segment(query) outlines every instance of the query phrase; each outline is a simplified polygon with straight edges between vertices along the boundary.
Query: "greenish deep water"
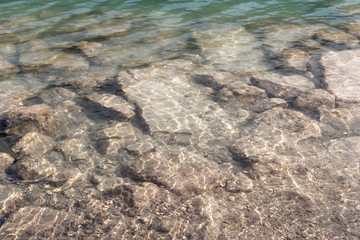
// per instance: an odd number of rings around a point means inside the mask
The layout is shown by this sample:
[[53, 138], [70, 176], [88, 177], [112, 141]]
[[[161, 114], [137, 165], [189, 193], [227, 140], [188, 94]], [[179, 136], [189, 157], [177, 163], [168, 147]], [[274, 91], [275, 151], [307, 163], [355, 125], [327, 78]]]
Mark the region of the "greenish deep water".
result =
[[[190, 1], [168, 0], [22, 0], [0, 0], [0, 239], [360, 239], [360, 173], [360, 93], [359, 74], [360, 0], [196, 0]], [[262, 82], [262, 76], [269, 76], [270, 80]], [[346, 66], [347, 60], [358, 67]]]

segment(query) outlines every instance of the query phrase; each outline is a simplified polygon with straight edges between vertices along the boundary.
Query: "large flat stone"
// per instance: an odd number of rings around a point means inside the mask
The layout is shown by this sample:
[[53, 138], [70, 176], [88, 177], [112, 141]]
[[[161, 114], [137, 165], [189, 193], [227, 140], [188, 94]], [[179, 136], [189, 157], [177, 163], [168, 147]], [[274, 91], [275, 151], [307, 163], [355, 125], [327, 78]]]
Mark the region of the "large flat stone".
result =
[[149, 128], [150, 133], [188, 133], [198, 137], [203, 134], [221, 133], [229, 136], [235, 132], [228, 120], [227, 114], [214, 102], [206, 95], [211, 93], [211, 89], [206, 89], [202, 95], [201, 89], [196, 88], [196, 85], [190, 81], [186, 73], [183, 69], [175, 69], [170, 65], [156, 66], [145, 69], [132, 70], [128, 72], [121, 72], [118, 77], [118, 80], [123, 87], [125, 94], [129, 101], [137, 104], [141, 110], [141, 116], [145, 122], [145, 127]]
[[270, 109], [259, 114], [247, 125], [246, 131], [241, 138], [235, 140], [234, 145], [228, 146], [233, 155], [235, 160], [244, 165], [251, 165], [263, 160], [264, 159], [268, 159], [275, 156], [277, 151], [281, 152], [290, 147], [295, 147], [300, 141], [322, 137], [321, 129], [317, 123], [299, 112], [276, 107], [277, 108]]
[[357, 50], [332, 51], [325, 53], [322, 57], [321, 62], [325, 69], [325, 81], [327, 85], [328, 90], [334, 93], [338, 100], [344, 102], [351, 102], [356, 103], [360, 102], [360, 49], [355, 49]]

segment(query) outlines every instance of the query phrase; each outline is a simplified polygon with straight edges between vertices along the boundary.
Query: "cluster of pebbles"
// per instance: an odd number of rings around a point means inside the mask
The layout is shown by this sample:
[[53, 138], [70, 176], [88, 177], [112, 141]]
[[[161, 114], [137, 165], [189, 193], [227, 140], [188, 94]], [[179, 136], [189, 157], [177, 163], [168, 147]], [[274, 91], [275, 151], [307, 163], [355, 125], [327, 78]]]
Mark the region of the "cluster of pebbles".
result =
[[[360, 23], [352, 22], [346, 32], [321, 26], [302, 27], [293, 25], [264, 30], [265, 37], [261, 42], [241, 27], [223, 29], [217, 25], [211, 30], [192, 33], [191, 39], [196, 39], [199, 48], [191, 54], [184, 54], [151, 64], [135, 63], [120, 70], [117, 66], [123, 62], [121, 54], [94, 40], [109, 38], [115, 41], [127, 28], [107, 27], [101, 33], [89, 32], [93, 40], [71, 42], [64, 50], [58, 46], [53, 48], [40, 39], [19, 43], [14, 50], [10, 44], [2, 44], [0, 50], [1, 101], [0, 106], [0, 239], [356, 239], [360, 237], [360, 50], [358, 42]], [[17, 85], [15, 79], [20, 76], [27, 79], [29, 86]], [[11, 58], [14, 51], [20, 52], [17, 60]], [[31, 88], [33, 82], [41, 82], [40, 87]]]

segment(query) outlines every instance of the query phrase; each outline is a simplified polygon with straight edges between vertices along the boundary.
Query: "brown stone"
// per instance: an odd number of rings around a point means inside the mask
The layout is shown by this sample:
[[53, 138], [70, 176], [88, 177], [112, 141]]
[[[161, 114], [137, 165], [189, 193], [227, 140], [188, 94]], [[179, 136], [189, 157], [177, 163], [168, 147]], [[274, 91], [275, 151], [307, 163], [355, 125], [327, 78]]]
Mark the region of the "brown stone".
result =
[[44, 158], [43, 157], [37, 158], [33, 156], [25, 156], [18, 161], [13, 165], [10, 167], [10, 171], [13, 173], [17, 174], [19, 176], [24, 180], [36, 180], [45, 178], [51, 174], [55, 172], [55, 169], [51, 163]]
[[33, 130], [45, 133], [51, 133], [55, 131], [57, 127], [57, 121], [55, 113], [51, 107], [47, 105], [43, 104], [28, 106], [24, 107], [20, 107], [12, 111], [9, 115], [7, 130], [8, 135], [12, 133], [24, 134]]
[[11, 157], [12, 156], [6, 153], [0, 153], [0, 172], [4, 172], [14, 161], [15, 160]]
[[327, 92], [327, 91], [320, 89], [314, 89], [313, 91], [306, 93], [303, 94], [297, 97], [294, 103], [296, 107], [303, 110], [312, 111], [317, 109], [318, 107], [323, 106], [330, 109], [335, 107], [335, 97]]
[[53, 140], [49, 137], [38, 133], [36, 132], [30, 132], [25, 135], [13, 146], [11, 150], [16, 154], [17, 158], [20, 158], [24, 156], [28, 156], [30, 155], [35, 157], [39, 157], [43, 156], [46, 152], [53, 148], [54, 144]]

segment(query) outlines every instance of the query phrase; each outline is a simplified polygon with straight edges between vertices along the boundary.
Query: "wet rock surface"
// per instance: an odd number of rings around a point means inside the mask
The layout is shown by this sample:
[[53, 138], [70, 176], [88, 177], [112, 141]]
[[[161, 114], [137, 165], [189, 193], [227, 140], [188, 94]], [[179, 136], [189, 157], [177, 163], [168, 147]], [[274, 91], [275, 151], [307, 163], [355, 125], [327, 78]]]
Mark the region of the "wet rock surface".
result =
[[325, 82], [327, 83], [329, 91], [333, 92], [336, 97], [341, 101], [347, 103], [359, 103], [360, 99], [360, 95], [359, 70], [359, 60], [360, 52], [357, 48], [356, 50], [347, 50], [335, 52], [329, 52], [323, 55], [321, 62], [325, 68]]
[[[178, 41], [177, 50], [184, 41], [196, 45], [192, 53], [179, 58], [178, 53], [169, 53], [170, 60], [155, 61], [159, 55], [157, 51], [141, 48], [137, 50], [145, 57], [141, 62], [125, 62], [121, 55], [126, 49], [111, 50], [106, 44], [125, 38], [130, 25], [115, 27], [116, 23], [131, 22], [130, 18], [117, 18], [103, 22], [105, 26], [100, 34], [97, 25], [86, 25], [76, 30], [77, 39], [50, 49], [46, 42], [37, 40], [19, 43], [17, 47], [19, 54], [18, 61], [25, 73], [21, 77], [27, 81], [40, 81], [39, 86], [6, 90], [6, 84], [1, 82], [2, 99], [10, 102], [0, 104], [0, 172], [0, 239], [356, 239], [360, 237], [359, 210], [360, 113], [357, 64], [360, 56], [355, 35], [335, 30], [324, 30], [323, 26], [302, 27], [294, 25], [280, 26], [272, 31], [264, 30], [265, 38], [261, 41], [243, 27], [217, 27], [190, 33], [191, 39], [185, 41], [177, 36], [162, 45], [164, 50]], [[84, 14], [75, 19], [89, 19]], [[46, 78], [42, 77], [44, 73], [51, 75]]]
[[23, 195], [20, 189], [16, 187], [8, 185], [1, 185], [0, 188], [0, 216], [2, 217], [8, 212], [16, 207], [16, 203], [20, 201]]
[[1, 172], [5, 172], [14, 161], [14, 160], [11, 155], [10, 155], [7, 153], [0, 153], [0, 170]]
[[36, 105], [24, 107], [20, 107], [16, 109], [9, 113], [8, 117], [7, 126], [7, 132], [9, 133], [13, 132], [25, 134], [25, 133], [36, 130], [37, 131], [47, 133], [52, 133], [56, 131], [57, 123], [56, 114], [54, 110], [49, 106], [45, 104]]
[[309, 91], [314, 88], [314, 83], [306, 77], [299, 75], [292, 75], [286, 76], [288, 75], [273, 74], [265, 74], [257, 75], [253, 76], [252, 80], [253, 84], [263, 89], [272, 97], [276, 97], [285, 99], [289, 100], [301, 94]]
[[[2, 226], [2, 230], [0, 236], [5, 239], [10, 239], [16, 237], [21, 239], [37, 237], [38, 238], [62, 238], [62, 231], [69, 226], [67, 222], [70, 218], [68, 213], [47, 208], [24, 207], [15, 214]], [[18, 228], [19, 224], [22, 228]]]

